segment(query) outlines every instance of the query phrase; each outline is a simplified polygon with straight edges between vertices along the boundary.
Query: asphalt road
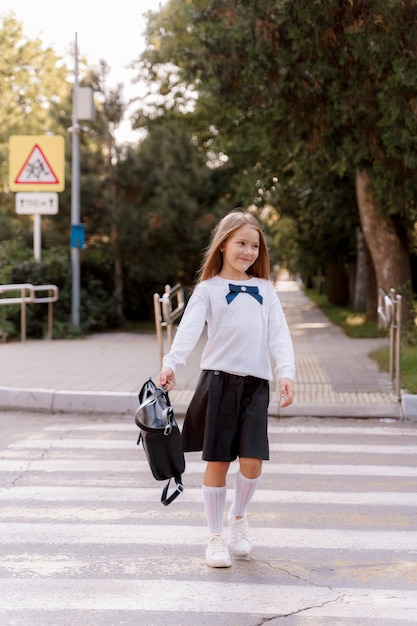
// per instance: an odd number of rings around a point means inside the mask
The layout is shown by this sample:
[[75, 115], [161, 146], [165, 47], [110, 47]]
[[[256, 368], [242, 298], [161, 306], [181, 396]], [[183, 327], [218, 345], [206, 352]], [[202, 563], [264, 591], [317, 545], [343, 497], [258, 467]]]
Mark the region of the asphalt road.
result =
[[[58, 415], [2, 411], [0, 415], [0, 625], [5, 626], [109, 626], [124, 625], [169, 626], [255, 626], [266, 623], [283, 626], [397, 626], [417, 623], [417, 426], [396, 420], [311, 418], [270, 419], [271, 460], [264, 467], [263, 480], [249, 511], [254, 547], [249, 558], [234, 559], [231, 569], [209, 569], [203, 560], [206, 531], [201, 495], [203, 467], [199, 453], [187, 455], [184, 493], [167, 508], [159, 503], [163, 483], [153, 480], [142, 449], [136, 445], [137, 430], [131, 416]], [[230, 503], [235, 463], [228, 478]]]

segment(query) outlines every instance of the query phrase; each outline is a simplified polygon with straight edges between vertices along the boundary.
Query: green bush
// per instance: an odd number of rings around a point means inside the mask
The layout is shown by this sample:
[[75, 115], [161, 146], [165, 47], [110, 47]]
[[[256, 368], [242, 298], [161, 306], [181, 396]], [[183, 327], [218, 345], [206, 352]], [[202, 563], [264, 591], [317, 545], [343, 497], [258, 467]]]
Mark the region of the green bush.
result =
[[[71, 322], [72, 281], [70, 251], [68, 247], [51, 248], [42, 252], [42, 258], [40, 262], [35, 261], [32, 251], [19, 242], [5, 241], [0, 246], [0, 284], [18, 284], [27, 283], [35, 285], [50, 284], [58, 286], [59, 295], [58, 301], [53, 304], [54, 329], [53, 336], [59, 338], [78, 336], [85, 333], [105, 331], [122, 323], [117, 313], [113, 296], [112, 259], [103, 252], [83, 250], [81, 254], [80, 271], [81, 276], [80, 297], [80, 327], [74, 327]], [[27, 337], [42, 338], [46, 335], [48, 319], [46, 302], [26, 305]], [[0, 318], [0, 330], [11, 339], [20, 338], [20, 305], [3, 305]], [[20, 292], [7, 293], [7, 297], [20, 296]], [[42, 292], [39, 297], [46, 295]]]

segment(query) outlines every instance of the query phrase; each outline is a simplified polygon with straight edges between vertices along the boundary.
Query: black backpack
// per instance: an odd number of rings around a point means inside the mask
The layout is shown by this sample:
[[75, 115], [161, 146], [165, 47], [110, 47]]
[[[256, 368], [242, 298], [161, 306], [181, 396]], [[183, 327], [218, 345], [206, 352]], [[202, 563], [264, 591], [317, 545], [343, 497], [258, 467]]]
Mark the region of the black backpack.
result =
[[[164, 388], [157, 387], [151, 378], [142, 386], [138, 396], [140, 405], [135, 413], [135, 422], [140, 430], [137, 445], [142, 440], [143, 447], [152, 473], [156, 480], [169, 480], [162, 491], [161, 502], [165, 505], [170, 504], [184, 489], [182, 482], [182, 475], [185, 470], [185, 461], [180, 430], [176, 422], [168, 394]], [[168, 490], [172, 478], [175, 478], [176, 490], [168, 498]]]

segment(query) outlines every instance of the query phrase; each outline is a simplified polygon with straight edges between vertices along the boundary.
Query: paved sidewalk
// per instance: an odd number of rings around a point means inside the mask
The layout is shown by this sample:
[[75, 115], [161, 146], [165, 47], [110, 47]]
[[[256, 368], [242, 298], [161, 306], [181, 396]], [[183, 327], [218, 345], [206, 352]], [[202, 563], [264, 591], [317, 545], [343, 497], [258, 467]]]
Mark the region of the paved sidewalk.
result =
[[[85, 339], [69, 340], [37, 340], [0, 344], [1, 371], [0, 378], [0, 408], [13, 408], [59, 412], [104, 412], [116, 414], [134, 414], [138, 404], [137, 395], [142, 383], [149, 377], [156, 378], [160, 368], [160, 360], [156, 334], [108, 333], [92, 335]], [[272, 385], [270, 412], [271, 416], [311, 416], [403, 418], [402, 404], [394, 395], [388, 374], [380, 372], [377, 365], [367, 356], [372, 350], [388, 344], [389, 339], [349, 339], [338, 327], [334, 326], [293, 281], [286, 281], [278, 283], [278, 292], [286, 314], [294, 344], [297, 365], [295, 402], [290, 408], [280, 410], [276, 384]], [[178, 372], [176, 388], [169, 394], [177, 416], [184, 414], [199, 375], [199, 360], [204, 341], [203, 337], [184, 368]]]

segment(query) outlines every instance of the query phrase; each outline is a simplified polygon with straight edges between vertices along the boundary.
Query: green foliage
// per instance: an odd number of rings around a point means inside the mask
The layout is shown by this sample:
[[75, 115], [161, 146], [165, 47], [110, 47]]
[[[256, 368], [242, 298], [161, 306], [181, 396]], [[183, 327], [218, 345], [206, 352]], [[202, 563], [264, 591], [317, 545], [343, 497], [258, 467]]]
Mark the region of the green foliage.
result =
[[[19, 243], [7, 241], [0, 245], [0, 280], [2, 284], [22, 284], [45, 285], [50, 284], [58, 286], [59, 296], [58, 301], [53, 304], [54, 328], [54, 338], [76, 336], [81, 332], [85, 333], [104, 330], [119, 325], [120, 321], [116, 313], [112, 293], [112, 285], [109, 281], [109, 269], [111, 265], [111, 259], [101, 253], [97, 254], [86, 252], [82, 262], [80, 299], [81, 303], [81, 329], [72, 328], [70, 320], [72, 283], [69, 248], [58, 248], [45, 251], [40, 262], [35, 261], [31, 250]], [[27, 336], [38, 338], [45, 336], [47, 328], [47, 303], [26, 305], [27, 323]], [[20, 305], [2, 305], [2, 320], [0, 326], [12, 340], [20, 335]], [[15, 296], [20, 296], [20, 292], [16, 292]], [[13, 292], [6, 296], [13, 297]], [[42, 292], [39, 297], [47, 295]]]
[[[148, 49], [138, 65], [149, 88], [133, 121], [147, 136], [141, 144], [117, 148], [113, 136], [124, 109], [121, 85], [113, 90], [106, 87], [107, 68], [104, 62], [98, 74], [83, 68], [82, 84], [92, 84], [100, 95], [97, 119], [81, 137], [81, 215], [86, 228], [86, 245], [81, 254], [81, 332], [104, 329], [122, 323], [122, 314], [132, 323], [152, 318], [152, 294], [163, 291], [165, 283], [192, 285], [211, 230], [217, 219], [236, 206], [253, 206], [266, 228], [273, 262], [309, 277], [334, 265], [347, 269], [355, 257], [354, 238], [358, 220], [354, 191], [354, 169], [360, 164], [369, 168], [383, 212], [394, 215], [399, 232], [411, 235], [417, 217], [415, 140], [417, 128], [415, 86], [417, 30], [403, 24], [416, 24], [417, 4], [379, 0], [364, 3], [271, 0], [244, 3], [227, 0], [169, 0], [158, 13], [149, 14]], [[30, 217], [16, 216], [12, 194], [7, 192], [8, 140], [11, 134], [60, 133], [66, 137], [66, 163], [71, 163], [71, 85], [65, 65], [38, 40], [29, 41], [12, 15], [0, 24], [0, 77], [3, 86], [0, 133], [0, 183], [4, 192], [0, 197], [0, 281], [49, 282], [60, 287], [60, 299], [56, 306], [56, 333], [80, 332], [69, 324], [71, 297], [69, 245], [71, 186], [69, 167], [58, 216], [42, 218], [43, 259], [39, 265], [31, 259], [32, 229]], [[31, 313], [31, 332], [42, 336], [41, 307]]]
[[7, 320], [7, 307], [3, 305], [0, 309], [0, 341], [3, 342], [7, 341], [8, 337], [13, 335], [15, 332], [15, 327], [14, 323]]
[[[417, 23], [417, 3], [376, 0], [367, 3], [301, 0], [296, 2], [285, 1], [233, 2], [229, 0], [186, 2], [170, 0], [160, 12], [152, 15], [148, 25], [148, 48], [143, 58], [143, 66], [155, 85], [164, 84], [160, 99], [167, 101], [167, 84], [162, 79], [167, 62], [176, 70], [176, 85], [193, 83], [200, 95], [195, 107], [196, 131], [201, 142], [216, 155], [227, 155], [226, 169], [236, 183], [229, 188], [244, 205], [273, 203], [280, 215], [294, 218], [300, 228], [292, 230], [299, 251], [298, 268], [305, 275], [330, 260], [339, 265], [352, 261], [354, 236], [358, 220], [354, 191], [354, 172], [357, 167], [366, 167], [370, 172], [381, 211], [394, 216], [399, 232], [411, 234], [417, 215], [416, 175], [417, 161], [415, 142], [417, 131], [415, 70], [417, 53], [417, 29], [409, 26]], [[407, 247], [407, 234], [402, 244]]]
[[31, 40], [25, 37], [21, 24], [16, 20], [13, 14], [6, 14], [0, 23], [0, 75], [1, 85], [0, 164], [0, 191], [7, 191], [8, 157], [8, 143], [10, 136], [23, 134], [34, 135], [49, 133], [62, 133], [63, 129], [57, 117], [53, 113], [59, 114], [60, 107], [71, 94], [71, 85], [68, 78], [68, 71], [51, 48], [45, 48], [39, 39]]
[[[207, 155], [187, 125], [187, 117], [164, 116], [162, 121], [148, 117], [143, 120], [148, 136], [142, 145], [119, 148], [115, 145], [114, 132], [120, 122], [124, 107], [121, 85], [109, 90], [106, 81], [108, 69], [104, 61], [98, 73], [88, 72], [81, 63], [81, 84], [91, 84], [97, 90], [98, 113], [96, 121], [80, 137], [80, 200], [82, 221], [85, 225], [86, 244], [81, 253], [81, 286], [80, 301], [81, 333], [102, 330], [124, 323], [123, 314], [131, 320], [149, 319], [153, 312], [153, 293], [164, 289], [166, 283], [192, 283], [201, 259], [201, 251], [218, 216], [235, 205], [219, 206], [218, 196], [227, 183], [207, 168]], [[59, 133], [65, 136], [66, 163], [71, 164], [71, 137], [67, 130], [71, 123], [72, 98], [68, 72], [60, 60], [38, 40], [32, 41], [26, 38], [19, 23], [11, 16], [5, 16], [0, 27], [0, 52], [4, 47], [0, 69], [0, 79], [10, 87], [1, 114], [0, 148], [4, 170], [0, 173], [5, 191], [7, 187], [8, 140], [11, 134]], [[13, 195], [5, 192], [0, 199], [0, 258], [0, 280], [4, 283], [27, 282], [37, 284], [57, 284], [60, 294], [59, 302], [54, 305], [55, 331], [60, 337], [78, 332], [69, 323], [71, 304], [71, 272], [68, 247], [71, 216], [71, 173], [67, 167], [66, 189], [60, 195], [58, 216], [42, 216], [42, 261], [38, 265], [32, 258], [32, 221], [29, 216], [16, 216]], [[43, 336], [43, 308], [39, 305], [28, 313], [28, 335]], [[18, 306], [7, 312], [7, 323], [14, 322], [14, 337], [20, 331]]]
[[[406, 390], [410, 393], [417, 394], [417, 351], [415, 346], [411, 346], [404, 342], [401, 347], [400, 364], [400, 380], [401, 388]], [[389, 348], [381, 348], [381, 349], [370, 352], [370, 357], [376, 362], [383, 371], [389, 372]]]
[[81, 276], [80, 309], [81, 326], [85, 332], [96, 332], [117, 327], [123, 323], [116, 310], [115, 300], [113, 294], [114, 289], [113, 272], [113, 258], [109, 251], [104, 249], [87, 249], [81, 254]]
[[125, 278], [125, 298], [127, 302], [127, 316], [150, 316], [152, 309], [152, 296], [154, 292], [163, 293], [165, 284], [192, 284], [201, 262], [201, 252], [207, 242], [211, 229], [218, 218], [213, 214], [211, 178], [204, 154], [193, 143], [192, 138], [181, 118], [167, 116], [149, 124], [148, 135], [138, 149], [131, 147], [126, 156], [117, 166], [118, 185], [117, 236], [116, 246], [123, 263]]
[[412, 393], [417, 393], [417, 351], [415, 346], [403, 345], [401, 352], [401, 367], [400, 371], [402, 387]]
[[317, 174], [314, 185], [310, 184], [305, 172], [298, 171], [296, 175], [298, 184], [294, 182], [294, 177], [284, 178], [274, 195], [276, 202], [284, 216], [289, 216], [293, 225], [291, 233], [296, 243], [297, 256], [292, 259], [291, 269], [301, 274], [306, 282], [321, 268], [324, 274], [332, 266], [348, 266], [356, 257], [356, 229], [359, 225], [352, 179], [348, 177], [341, 177], [332, 172], [322, 172]]

